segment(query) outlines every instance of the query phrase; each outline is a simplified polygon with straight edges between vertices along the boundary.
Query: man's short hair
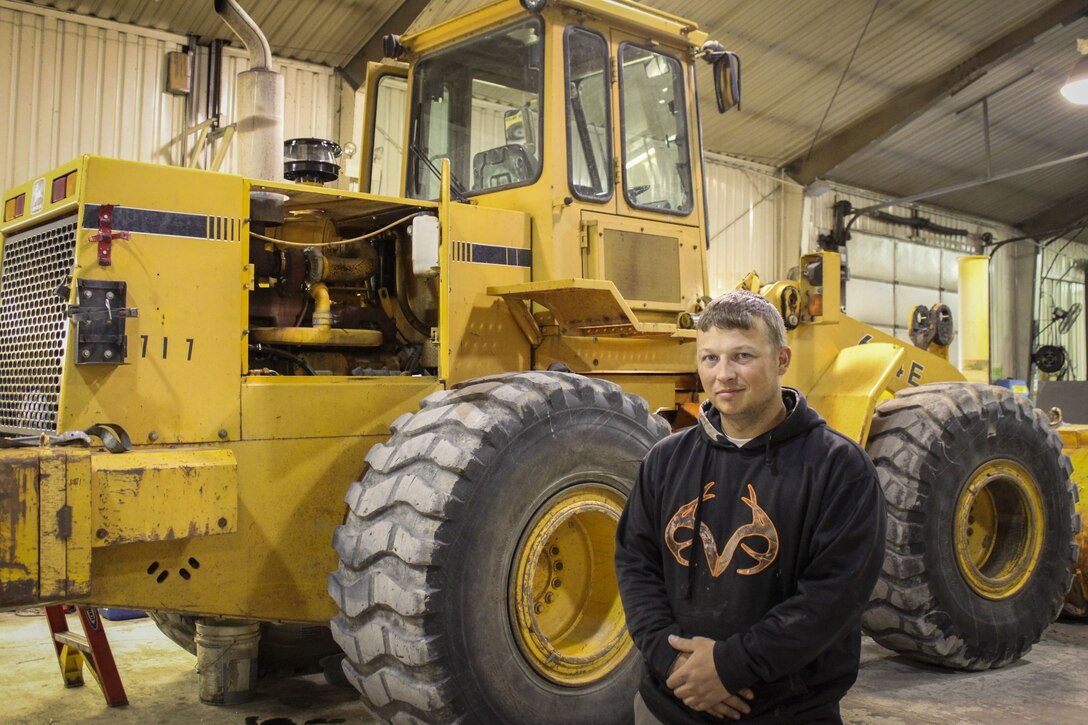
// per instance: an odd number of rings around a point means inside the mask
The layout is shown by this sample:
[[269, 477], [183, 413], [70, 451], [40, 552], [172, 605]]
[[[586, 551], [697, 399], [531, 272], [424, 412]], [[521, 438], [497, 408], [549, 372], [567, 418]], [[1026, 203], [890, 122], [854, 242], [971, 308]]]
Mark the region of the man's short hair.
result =
[[752, 330], [754, 317], [764, 322], [770, 341], [776, 350], [786, 346], [786, 331], [783, 319], [779, 311], [764, 297], [745, 290], [734, 290], [721, 295], [710, 302], [699, 317], [697, 327], [699, 331], [706, 332], [713, 328], [726, 330], [735, 329]]

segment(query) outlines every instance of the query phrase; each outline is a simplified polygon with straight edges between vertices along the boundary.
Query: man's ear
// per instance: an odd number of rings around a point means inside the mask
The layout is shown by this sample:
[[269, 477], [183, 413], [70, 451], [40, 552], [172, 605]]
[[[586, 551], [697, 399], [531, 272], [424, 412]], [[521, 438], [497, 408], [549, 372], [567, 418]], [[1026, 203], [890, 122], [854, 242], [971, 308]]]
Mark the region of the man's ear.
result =
[[778, 352], [778, 374], [783, 375], [787, 372], [792, 358], [792, 349], [787, 346], [783, 346]]

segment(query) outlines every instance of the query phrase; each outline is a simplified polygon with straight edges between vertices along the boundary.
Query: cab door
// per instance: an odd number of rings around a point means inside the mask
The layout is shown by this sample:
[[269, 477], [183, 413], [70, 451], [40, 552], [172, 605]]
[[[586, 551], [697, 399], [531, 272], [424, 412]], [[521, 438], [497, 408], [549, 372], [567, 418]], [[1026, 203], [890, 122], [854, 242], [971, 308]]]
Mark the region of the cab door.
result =
[[583, 277], [610, 280], [642, 321], [675, 321], [678, 313], [691, 309], [706, 290], [701, 224], [701, 199], [696, 196], [694, 153], [689, 110], [690, 90], [681, 53], [614, 30], [609, 34], [614, 78], [612, 85], [614, 157], [614, 211], [582, 208]]

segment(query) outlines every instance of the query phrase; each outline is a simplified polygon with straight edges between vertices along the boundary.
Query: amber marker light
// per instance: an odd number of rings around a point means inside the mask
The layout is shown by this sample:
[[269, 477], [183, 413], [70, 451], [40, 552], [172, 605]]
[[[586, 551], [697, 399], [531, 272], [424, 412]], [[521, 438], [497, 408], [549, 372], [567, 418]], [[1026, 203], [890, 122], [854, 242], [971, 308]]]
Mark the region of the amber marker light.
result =
[[64, 199], [70, 196], [74, 193], [76, 184], [77, 172], [73, 171], [63, 176], [55, 178], [52, 185], [51, 202], [55, 203]]
[[6, 200], [4, 208], [4, 221], [9, 221], [17, 218], [23, 215], [25, 204], [25, 192], [15, 197]]

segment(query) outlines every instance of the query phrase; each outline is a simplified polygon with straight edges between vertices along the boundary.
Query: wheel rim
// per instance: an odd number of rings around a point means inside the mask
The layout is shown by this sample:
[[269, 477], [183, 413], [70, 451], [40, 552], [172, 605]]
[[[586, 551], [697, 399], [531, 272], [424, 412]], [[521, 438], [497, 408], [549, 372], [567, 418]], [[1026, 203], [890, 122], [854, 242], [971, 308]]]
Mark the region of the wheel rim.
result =
[[954, 535], [957, 563], [967, 583], [979, 595], [992, 600], [1000, 600], [1015, 596], [1025, 585], [1038, 565], [1043, 542], [1043, 509], [1041, 493], [1032, 476], [1019, 464], [1007, 459], [997, 459], [983, 464], [973, 473], [956, 502]]
[[620, 665], [633, 646], [625, 628], [625, 620], [614, 573], [615, 531], [624, 503], [624, 496], [613, 488], [596, 482], [572, 486], [548, 500], [526, 528], [519, 542], [510, 589], [510, 599], [514, 613], [514, 635], [520, 649], [531, 667], [551, 682], [566, 686], [579, 686], [599, 680]]

